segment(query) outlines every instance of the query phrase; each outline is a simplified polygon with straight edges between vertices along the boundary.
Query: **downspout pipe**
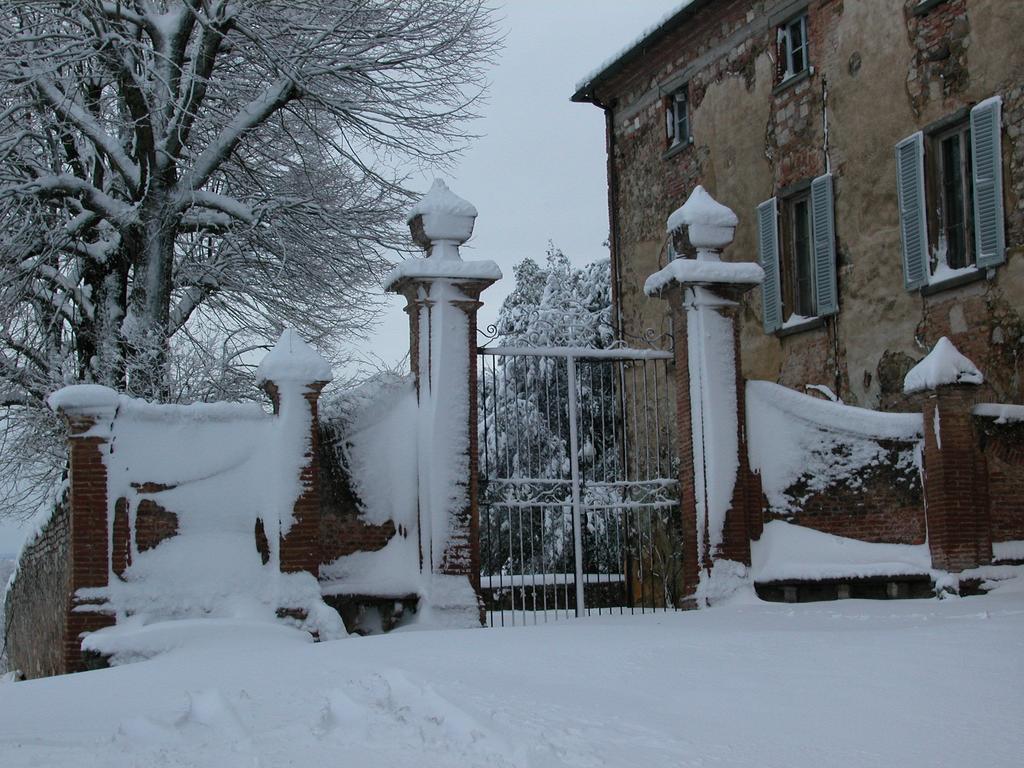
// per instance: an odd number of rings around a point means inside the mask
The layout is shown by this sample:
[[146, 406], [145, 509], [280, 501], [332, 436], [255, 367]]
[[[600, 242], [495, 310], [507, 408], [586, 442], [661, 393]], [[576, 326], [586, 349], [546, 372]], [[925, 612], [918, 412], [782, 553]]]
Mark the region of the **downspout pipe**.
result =
[[617, 216], [618, 208], [618, 176], [615, 156], [614, 104], [604, 104], [592, 91], [587, 94], [590, 102], [601, 109], [605, 115], [606, 140], [609, 234], [611, 281], [611, 301], [614, 327], [616, 338], [620, 340], [623, 338], [623, 320], [621, 308], [621, 272], [619, 262], [621, 251], [620, 229]]

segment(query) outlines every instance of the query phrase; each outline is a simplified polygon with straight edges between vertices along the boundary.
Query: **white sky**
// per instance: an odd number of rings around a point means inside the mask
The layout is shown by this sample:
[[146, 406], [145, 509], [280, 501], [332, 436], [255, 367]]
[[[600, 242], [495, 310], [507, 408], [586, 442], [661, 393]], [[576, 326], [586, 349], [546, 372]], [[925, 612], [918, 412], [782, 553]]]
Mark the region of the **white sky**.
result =
[[[481, 111], [484, 116], [470, 127], [480, 137], [445, 179], [454, 192], [474, 203], [480, 212], [472, 241], [463, 250], [464, 258], [493, 259], [507, 277], [484, 293], [480, 327], [494, 320], [502, 299], [512, 288], [512, 265], [529, 256], [542, 261], [549, 239], [579, 265], [607, 254], [603, 244], [608, 234], [603, 111], [594, 106], [569, 102], [576, 83], [679, 5], [683, 0], [508, 0], [499, 11], [506, 45], [492, 72], [489, 99]], [[408, 320], [402, 309], [405, 299], [391, 297], [379, 328], [369, 334], [356, 354], [372, 355], [389, 364], [400, 360], [407, 351]], [[23, 526], [0, 524], [0, 555], [17, 552], [26, 532]], [[425, 192], [433, 179], [424, 178], [421, 186]]]

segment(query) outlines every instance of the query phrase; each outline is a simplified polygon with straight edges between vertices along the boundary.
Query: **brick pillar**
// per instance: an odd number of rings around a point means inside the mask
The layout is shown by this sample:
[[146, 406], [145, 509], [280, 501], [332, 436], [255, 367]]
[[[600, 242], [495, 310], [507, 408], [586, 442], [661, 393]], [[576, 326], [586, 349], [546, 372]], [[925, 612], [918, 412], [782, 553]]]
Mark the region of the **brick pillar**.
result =
[[924, 485], [928, 540], [933, 566], [938, 569], [956, 572], [992, 562], [992, 550], [987, 467], [975, 433], [971, 410], [980, 392], [974, 384], [941, 385], [927, 394], [923, 403], [924, 443]]
[[[467, 466], [467, 473], [458, 482], [466, 502], [462, 509], [435, 512], [447, 515], [450, 523], [447, 539], [442, 543], [433, 541], [428, 520], [420, 519], [420, 549], [421, 567], [436, 573], [468, 576], [475, 590], [479, 591], [478, 431], [478, 373], [476, 359], [476, 333], [480, 294], [494, 280], [456, 280], [448, 278], [404, 278], [392, 284], [390, 290], [402, 294], [407, 300], [406, 311], [413, 321], [410, 342], [411, 367], [421, 408], [430, 408], [437, 396], [464, 382], [450, 382], [450, 376], [466, 377], [464, 408], [466, 412], [464, 447], [459, 449]], [[465, 339], [455, 339], [454, 349], [436, 338], [438, 329], [445, 328], [449, 334], [454, 327], [465, 328]], [[445, 428], [444, 423], [421, 421], [421, 436], [426, 437]], [[432, 413], [428, 418], [444, 420], [447, 415]], [[433, 478], [423, 477], [421, 483], [429, 483]], [[425, 512], [421, 497], [420, 516]], [[453, 359], [451, 351], [457, 352], [458, 360]], [[453, 313], [458, 319], [452, 323]]]
[[[278, 424], [277, 438], [284, 448], [298, 442], [304, 449], [297, 469], [301, 492], [290, 510], [280, 510], [280, 521], [263, 521], [265, 535], [277, 529], [279, 569], [282, 573], [307, 572], [318, 578], [320, 561], [320, 488], [318, 402], [322, 390], [329, 382], [332, 376], [329, 364], [291, 329], [286, 329], [277, 343], [258, 367], [257, 377], [270, 397]], [[295, 471], [292, 461], [295, 457], [282, 455], [282, 471]], [[286, 484], [292, 478], [281, 478]]]
[[68, 433], [69, 461], [69, 506], [70, 510], [69, 587], [66, 605], [63, 658], [64, 672], [75, 672], [84, 670], [81, 642], [81, 635], [114, 624], [114, 616], [87, 609], [103, 601], [78, 595], [78, 590], [107, 587], [110, 570], [111, 510], [108, 497], [108, 474], [104, 460], [110, 453], [109, 443], [119, 398], [115, 392], [105, 387], [82, 385], [68, 387], [52, 395], [49, 403], [66, 421]]
[[687, 314], [683, 308], [682, 298], [684, 290], [681, 286], [671, 286], [663, 295], [669, 302], [673, 320], [675, 368], [675, 388], [677, 431], [677, 449], [679, 461], [679, 511], [681, 520], [683, 561], [682, 571], [684, 604], [678, 607], [695, 607], [695, 596], [699, 582], [701, 557], [699, 553], [705, 549], [705, 542], [698, 542], [696, 535], [698, 527], [694, 464], [692, 412], [691, 407]]
[[[481, 292], [502, 276], [494, 262], [463, 262], [458, 247], [471, 236], [476, 216], [473, 206], [452, 194], [442, 182], [436, 184], [413, 210], [409, 223], [414, 241], [430, 253], [426, 259], [409, 259], [398, 266], [386, 280], [386, 290], [405, 296], [410, 323], [410, 357], [418, 401], [416, 434], [418, 462], [418, 540], [421, 572], [429, 575], [422, 605], [448, 614], [445, 623], [475, 623], [484, 619], [479, 590], [479, 518], [477, 476], [478, 463], [476, 328]], [[444, 580], [435, 577], [454, 577], [440, 586]]]
[[760, 283], [763, 274], [757, 264], [721, 262], [719, 252], [731, 242], [737, 221], [732, 211], [714, 201], [701, 187], [697, 187], [684, 206], [669, 218], [673, 236], [697, 248], [697, 259], [677, 259], [648, 279], [645, 289], [649, 295], [668, 299], [674, 321], [678, 447], [680, 463], [680, 509], [684, 534], [684, 604], [696, 605], [702, 569], [710, 575], [716, 559], [735, 561], [750, 566], [750, 537], [759, 536], [762, 527], [759, 482], [750, 470], [747, 452], [745, 409], [745, 381], [742, 376], [739, 309], [742, 295]]

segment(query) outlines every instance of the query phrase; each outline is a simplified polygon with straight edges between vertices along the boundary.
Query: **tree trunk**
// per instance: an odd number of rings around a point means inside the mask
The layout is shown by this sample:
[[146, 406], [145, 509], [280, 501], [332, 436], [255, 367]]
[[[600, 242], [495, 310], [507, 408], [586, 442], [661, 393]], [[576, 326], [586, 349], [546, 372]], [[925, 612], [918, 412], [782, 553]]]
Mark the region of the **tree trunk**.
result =
[[139, 237], [132, 241], [132, 262], [134, 270], [128, 316], [125, 323], [127, 391], [133, 395], [158, 400], [166, 399], [169, 392], [169, 318], [175, 242], [178, 234], [178, 218], [172, 208], [169, 193], [174, 184], [173, 169], [152, 178], [149, 192], [140, 212], [141, 224]]
[[121, 325], [126, 309], [128, 276], [130, 256], [120, 249], [109, 261], [103, 264], [91, 262], [82, 279], [89, 288], [94, 308], [94, 317], [83, 319], [76, 333], [76, 342], [78, 361], [78, 376], [80, 380], [102, 384], [119, 390], [125, 388], [125, 353]]

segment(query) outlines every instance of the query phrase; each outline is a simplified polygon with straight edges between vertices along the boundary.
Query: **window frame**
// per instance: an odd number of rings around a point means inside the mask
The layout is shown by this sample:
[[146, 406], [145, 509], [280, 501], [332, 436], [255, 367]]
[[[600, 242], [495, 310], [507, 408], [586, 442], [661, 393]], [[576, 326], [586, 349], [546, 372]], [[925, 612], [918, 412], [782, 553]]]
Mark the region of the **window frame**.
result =
[[[969, 114], [957, 114], [925, 132], [925, 187], [929, 256], [929, 277], [934, 277], [940, 266], [941, 244], [945, 238], [947, 245], [945, 263], [950, 269], [965, 270], [976, 268], [977, 257], [974, 240], [973, 161], [971, 146], [971, 130]], [[960, 195], [959, 212], [963, 229], [962, 235], [964, 248], [963, 264], [950, 264], [949, 239], [947, 235], [951, 225], [948, 218], [947, 178], [949, 174], [944, 153], [944, 143], [953, 138], [958, 138], [960, 157], [956, 172], [959, 176]]]
[[[667, 135], [668, 150], [686, 146], [692, 143], [692, 134], [690, 117], [689, 90], [689, 84], [686, 83], [672, 91], [666, 99], [666, 118], [671, 128], [671, 135]], [[680, 125], [685, 126], [685, 136], [680, 135]], [[680, 105], [682, 105], [683, 111], [682, 119], [680, 119], [679, 112]]]
[[[779, 205], [780, 252], [779, 256], [780, 284], [784, 324], [790, 322], [793, 316], [812, 318], [818, 317], [816, 297], [816, 280], [813, 247], [813, 229], [811, 209], [811, 180], [805, 180], [781, 192], [778, 197]], [[799, 243], [797, 213], [801, 204], [804, 208], [804, 257], [802, 261], [797, 251]], [[808, 305], [804, 305], [800, 283], [805, 283]]]
[[[811, 71], [809, 41], [807, 32], [808, 26], [808, 13], [805, 9], [799, 13], [789, 18], [777, 27], [777, 40], [778, 76], [777, 80], [779, 84], [783, 83]], [[801, 38], [800, 46], [793, 46], [793, 27], [798, 27]], [[793, 59], [798, 50], [802, 57], [802, 65], [800, 69], [793, 69]]]

